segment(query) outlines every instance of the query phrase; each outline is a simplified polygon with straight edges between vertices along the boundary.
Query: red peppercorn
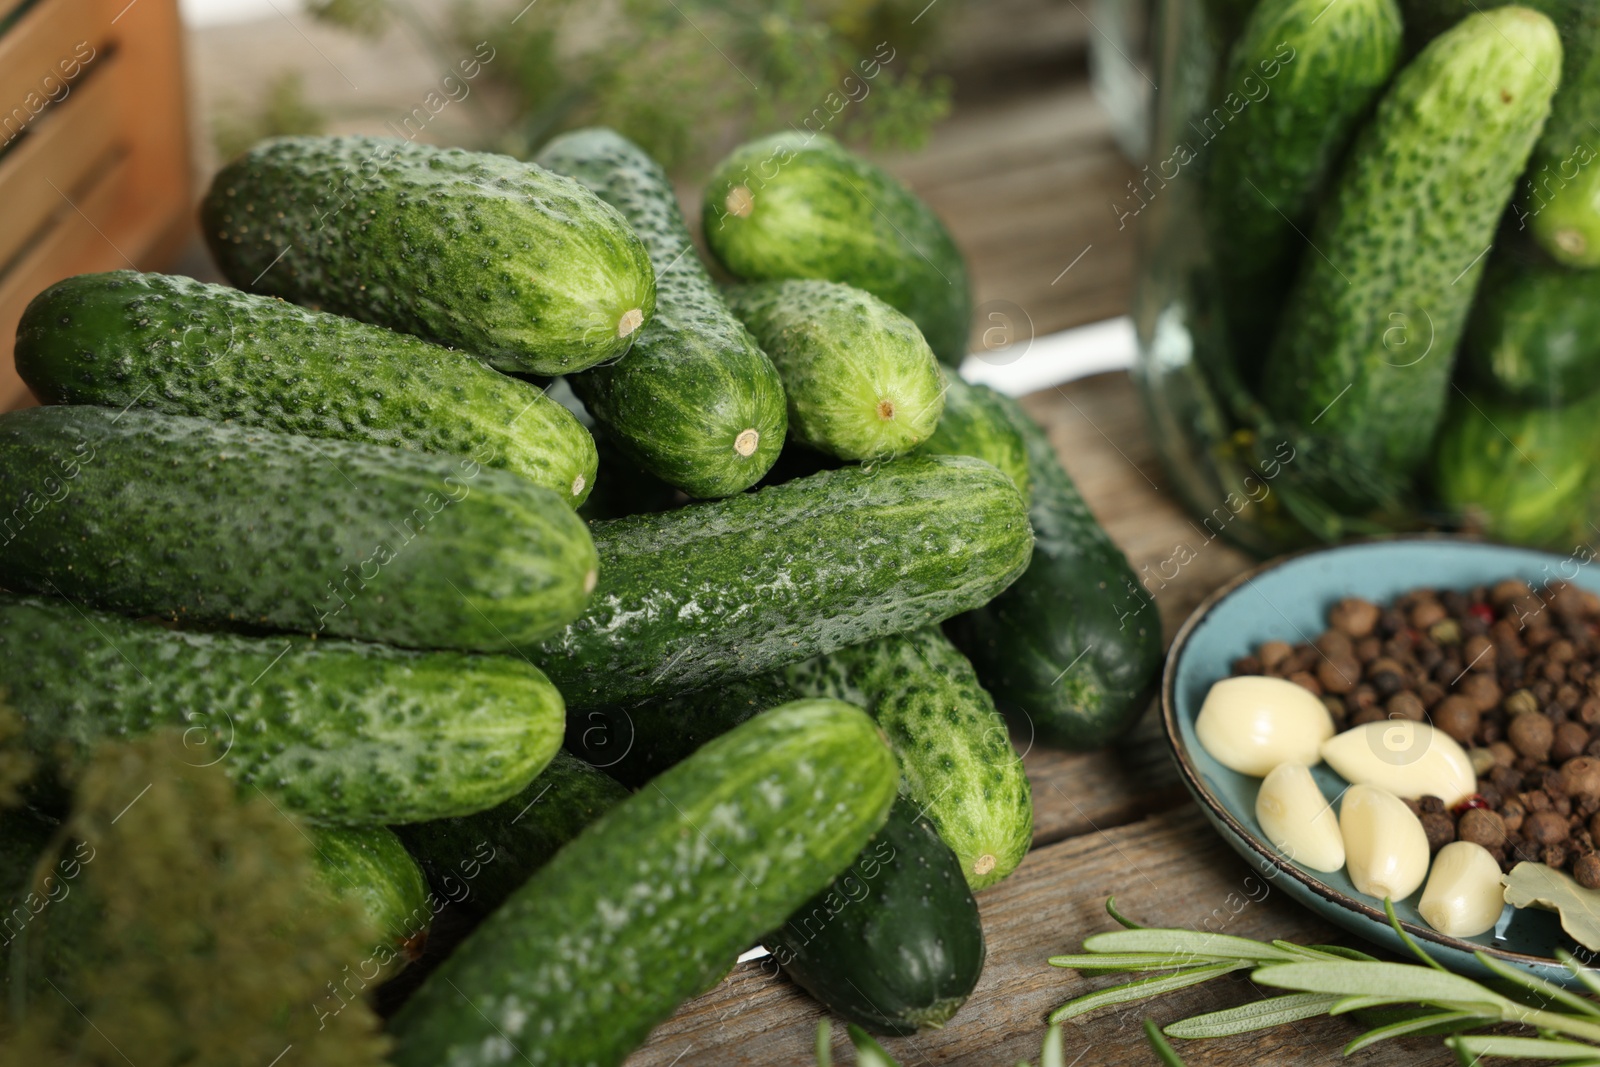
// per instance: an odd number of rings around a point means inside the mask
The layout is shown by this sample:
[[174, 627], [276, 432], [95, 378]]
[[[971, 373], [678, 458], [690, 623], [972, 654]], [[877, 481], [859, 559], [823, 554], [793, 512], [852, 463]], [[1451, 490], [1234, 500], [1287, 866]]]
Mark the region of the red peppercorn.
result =
[[1467, 811], [1478, 809], [1486, 809], [1491, 807], [1488, 801], [1480, 794], [1474, 793], [1451, 808], [1451, 812], [1459, 817]]

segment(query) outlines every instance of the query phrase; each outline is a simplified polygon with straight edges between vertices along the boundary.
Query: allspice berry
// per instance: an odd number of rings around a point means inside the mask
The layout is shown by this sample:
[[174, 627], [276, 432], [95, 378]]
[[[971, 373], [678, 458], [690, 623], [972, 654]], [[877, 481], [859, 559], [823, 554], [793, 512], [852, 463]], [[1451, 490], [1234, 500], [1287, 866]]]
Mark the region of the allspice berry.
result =
[[1600, 854], [1588, 853], [1578, 857], [1573, 866], [1573, 875], [1576, 881], [1586, 889], [1600, 889]]
[[1402, 691], [1395, 694], [1383, 705], [1388, 717], [1416, 721], [1423, 721], [1426, 710], [1420, 698], [1410, 691]]
[[1521, 755], [1537, 761], [1544, 761], [1548, 757], [1554, 738], [1554, 727], [1549, 718], [1542, 712], [1528, 712], [1516, 716], [1508, 726], [1508, 739]]
[[1487, 848], [1505, 844], [1507, 833], [1504, 821], [1498, 813], [1484, 808], [1469, 809], [1462, 815], [1457, 830], [1457, 837], [1461, 840], [1478, 844]]
[[1446, 609], [1435, 599], [1426, 599], [1418, 602], [1411, 610], [1409, 614], [1409, 621], [1412, 627], [1418, 630], [1425, 631], [1447, 616]]
[[1555, 845], [1565, 841], [1569, 834], [1569, 823], [1566, 817], [1553, 810], [1534, 813], [1525, 819], [1522, 829], [1523, 836], [1538, 845], [1543, 846]]
[[1456, 822], [1445, 812], [1426, 812], [1420, 818], [1427, 840], [1430, 853], [1437, 853], [1444, 845], [1449, 844], [1456, 839]]
[[1502, 697], [1502, 691], [1492, 673], [1486, 674], [1473, 672], [1467, 675], [1456, 688], [1457, 693], [1471, 701], [1480, 712], [1488, 712], [1498, 705]]
[[1463, 656], [1469, 670], [1475, 672], [1483, 672], [1482, 676], [1492, 681], [1494, 671], [1497, 665], [1497, 655], [1494, 642], [1484, 635], [1478, 634], [1467, 638], [1463, 646]]
[[[1431, 717], [1433, 725], [1464, 745], [1469, 744], [1477, 732], [1480, 720], [1480, 712], [1476, 705], [1464, 696], [1458, 694], [1446, 697], [1432, 710]], [[1584, 737], [1586, 743], [1588, 734], [1585, 730]]]
[[1271, 672], [1283, 665], [1293, 653], [1293, 649], [1287, 642], [1278, 640], [1264, 642], [1257, 651], [1257, 655], [1266, 671]]
[[1357, 598], [1344, 598], [1334, 605], [1329, 614], [1329, 621], [1332, 626], [1353, 638], [1363, 638], [1372, 633], [1379, 619], [1380, 611], [1378, 606], [1368, 601]]
[[1321, 696], [1323, 692], [1322, 688], [1315, 675], [1305, 671], [1296, 671], [1288, 676], [1287, 680], [1309, 691], [1314, 695]]
[[1600, 759], [1591, 756], [1581, 755], [1567, 760], [1561, 765], [1560, 773], [1562, 789], [1571, 797], [1600, 797]]
[[1360, 680], [1361, 675], [1360, 666], [1352, 654], [1346, 653], [1341, 655], [1330, 655], [1318, 664], [1316, 676], [1324, 691], [1341, 694], [1351, 691]]
[[1587, 746], [1589, 739], [1589, 730], [1581, 724], [1569, 721], [1562, 723], [1555, 728], [1554, 737], [1550, 751], [1550, 760], [1556, 764], [1563, 764], [1582, 754]]

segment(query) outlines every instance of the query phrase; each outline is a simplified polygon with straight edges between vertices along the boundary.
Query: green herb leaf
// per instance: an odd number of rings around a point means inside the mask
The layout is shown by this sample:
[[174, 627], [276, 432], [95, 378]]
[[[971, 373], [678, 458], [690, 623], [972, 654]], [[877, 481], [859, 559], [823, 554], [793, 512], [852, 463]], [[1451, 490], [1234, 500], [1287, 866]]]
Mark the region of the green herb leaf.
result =
[[1142, 925], [1135, 922], [1124, 915], [1116, 908], [1114, 895], [1107, 898], [1106, 909], [1111, 918], [1125, 928], [1133, 930], [1144, 929]]
[[1052, 966], [1087, 971], [1126, 971], [1130, 972], [1175, 969], [1198, 964], [1224, 962], [1220, 957], [1197, 957], [1186, 955], [1168, 955], [1153, 953], [1090, 953], [1084, 954], [1053, 956], [1048, 961]]
[[1442, 1012], [1425, 1015], [1375, 1028], [1346, 1045], [1342, 1053], [1347, 1056], [1364, 1048], [1382, 1041], [1426, 1031], [1438, 1026], [1466, 1020], [1479, 1020], [1483, 1017], [1470, 1012]]
[[1191, 968], [1166, 975], [1142, 979], [1090, 993], [1067, 1002], [1051, 1013], [1048, 1021], [1053, 1024], [1068, 1019], [1077, 1017], [1102, 1007], [1135, 1001], [1195, 985], [1248, 966], [1244, 960]]
[[1406, 947], [1426, 965], [1431, 968], [1446, 973], [1448, 970], [1417, 944], [1409, 934], [1401, 925], [1390, 898], [1386, 897], [1384, 901], [1385, 914], [1389, 925]]
[[1465, 1035], [1453, 1039], [1453, 1044], [1458, 1050], [1477, 1057], [1490, 1056], [1523, 1059], [1550, 1059], [1562, 1061], [1593, 1060], [1600, 1056], [1600, 1050], [1591, 1045], [1559, 1040], [1527, 1038], [1495, 1035]]
[[1095, 953], [1134, 953], [1187, 954], [1196, 960], [1212, 958], [1269, 961], [1302, 961], [1305, 957], [1301, 953], [1287, 951], [1263, 942], [1236, 936], [1184, 930], [1139, 929], [1106, 932], [1090, 936], [1082, 945], [1087, 951]]
[[1592, 1016], [1600, 1017], [1600, 1005], [1545, 980], [1527, 973], [1481, 951], [1476, 951], [1473, 956], [1485, 967], [1501, 978], [1526, 988], [1548, 1001], [1555, 1001], [1566, 1005], [1574, 1011]]
[[1183, 1019], [1166, 1027], [1164, 1032], [1172, 1037], [1191, 1039], [1231, 1036], [1295, 1022], [1327, 1014], [1338, 998], [1328, 994], [1296, 993], [1255, 1001], [1236, 1007]]
[[1558, 911], [1563, 930], [1586, 948], [1600, 949], [1600, 892], [1583, 888], [1569, 875], [1544, 864], [1525, 861], [1517, 864], [1504, 880], [1506, 901], [1517, 908], [1538, 907]]
[[818, 1021], [814, 1044], [814, 1055], [817, 1067], [833, 1067], [831, 1051], [831, 1025], [828, 1017], [824, 1017]]
[[856, 1067], [899, 1067], [895, 1060], [862, 1028], [854, 1024], [848, 1024], [848, 1034], [857, 1055]]
[[1352, 948], [1336, 945], [1313, 945], [1308, 947], [1326, 955], [1352, 960], [1368, 962], [1375, 961], [1376, 957]]
[[1154, 1022], [1146, 1018], [1143, 1023], [1144, 1033], [1161, 1063], [1169, 1067], [1185, 1067], [1183, 1061], [1164, 1038]]
[[1444, 1005], [1482, 1005], [1488, 1014], [1497, 1016], [1511, 1002], [1470, 980], [1453, 974], [1412, 965], [1382, 962], [1317, 963], [1295, 962], [1261, 967], [1252, 977], [1257, 982], [1284, 988], [1354, 997], [1384, 996], [1395, 1001]]
[[1052, 1025], [1047, 1030], [1041, 1049], [1040, 1067], [1066, 1067], [1064, 1055], [1063, 1034], [1060, 1025]]
[[1583, 984], [1590, 993], [1600, 995], [1600, 972], [1584, 964], [1569, 952], [1559, 947], [1556, 951], [1557, 959], [1564, 964], [1579, 982]]

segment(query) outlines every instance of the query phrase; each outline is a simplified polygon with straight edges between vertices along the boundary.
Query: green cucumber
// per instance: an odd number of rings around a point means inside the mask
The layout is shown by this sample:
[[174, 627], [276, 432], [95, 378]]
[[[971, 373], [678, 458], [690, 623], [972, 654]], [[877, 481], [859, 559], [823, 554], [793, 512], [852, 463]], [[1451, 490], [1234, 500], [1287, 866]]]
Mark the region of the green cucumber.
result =
[[1509, 403], [1491, 394], [1461, 393], [1452, 404], [1436, 444], [1433, 472], [1435, 490], [1440, 502], [1470, 530], [1501, 542], [1538, 546], [1566, 553], [1589, 543], [1594, 535], [1590, 523], [1600, 516], [1600, 482], [1593, 473], [1600, 450], [1600, 397], [1593, 397], [1559, 408]]
[[983, 459], [1009, 476], [1025, 499], [1031, 499], [1031, 482], [1026, 445], [1021, 434], [1011, 423], [1006, 403], [996, 391], [985, 385], [968, 383], [951, 373], [947, 376], [944, 413], [934, 434], [918, 450], [919, 454], [964, 455]]
[[734, 287], [724, 292], [730, 306], [776, 365], [787, 395], [790, 436], [810, 446], [846, 460], [876, 460], [907, 452], [929, 437], [939, 422], [945, 404], [939, 365], [913, 321], [869, 293], [838, 283], [815, 280], [789, 280]]
[[1237, 113], [1212, 143], [1206, 194], [1206, 215], [1224, 308], [1243, 378], [1256, 381], [1296, 266], [1306, 249], [1304, 235], [1319, 195], [1339, 156], [1399, 63], [1402, 41], [1401, 13], [1393, 0], [1260, 0], [1233, 47], [1222, 85], [1227, 92], [1218, 114]]
[[[1373, 119], [1358, 138], [1310, 237], [1319, 254], [1308, 257], [1289, 297], [1265, 375], [1264, 396], [1273, 414], [1380, 485], [1413, 473], [1423, 463], [1445, 407], [1453, 359], [1497, 226], [1547, 115], [1561, 68], [1561, 42], [1549, 18], [1526, 8], [1508, 7], [1470, 16], [1429, 44], [1396, 78]], [[1341, 503], [1355, 508], [1383, 501], [1357, 499]]]
[[965, 262], [949, 233], [927, 204], [885, 171], [850, 152], [826, 135], [786, 132], [746, 143], [716, 166], [705, 190], [702, 216], [705, 239], [714, 256], [737, 278], [753, 281], [808, 277], [846, 283], [871, 293], [914, 320], [939, 360], [957, 366], [966, 355], [971, 314], [971, 298]]
[[422, 452], [473, 456], [486, 466], [512, 471], [561, 494], [577, 507], [594, 484], [597, 462], [594, 442], [574, 417], [537, 388], [495, 372], [476, 359], [381, 327], [182, 277], [119, 271], [68, 278], [33, 298], [19, 324], [15, 354], [18, 372], [40, 400], [48, 404], [86, 404], [123, 409], [136, 407], [324, 438], [362, 441]]
[[852, 862], [886, 818], [896, 790], [896, 764], [872, 721], [858, 709], [832, 701], [808, 701], [775, 708], [718, 738], [605, 814], [559, 852], [459, 947], [390, 1021], [396, 1067], [461, 1067], [522, 1062], [534, 1067], [619, 1064], [679, 1003], [709, 986], [735, 956], [778, 925]]
[[530, 652], [576, 711], [632, 704], [658, 696], [664, 689], [691, 690], [757, 674], [861, 641], [934, 623], [983, 603], [1010, 584], [1027, 565], [1032, 542], [1024, 504], [1009, 479], [986, 463], [967, 457], [908, 457], [865, 468], [842, 468], [724, 500], [594, 524], [593, 532], [602, 561], [600, 582], [588, 612]]
[[287, 807], [325, 825], [362, 826], [458, 816], [489, 807], [517, 793], [547, 764], [559, 746], [564, 715], [561, 696], [537, 670], [518, 658], [408, 651], [372, 643], [180, 631], [79, 607], [64, 601], [0, 597], [0, 684], [24, 722], [23, 743], [39, 755], [78, 761], [98, 739], [146, 733], [165, 727], [181, 729], [196, 765], [218, 764], [239, 783], [268, 790]]
[[472, 459], [412, 453], [358, 442], [320, 440], [186, 417], [83, 407], [48, 407], [0, 416], [0, 583], [13, 590], [61, 595], [119, 611], [360, 638], [413, 647], [498, 651], [543, 637], [580, 613], [595, 582], [597, 561], [587, 527], [560, 495], [508, 472], [483, 469]]
[[1007, 590], [977, 609], [950, 621], [946, 630], [972, 663], [981, 682], [1016, 729], [1045, 744], [1076, 750], [1099, 749], [1130, 729], [1148, 705], [1163, 658], [1161, 620], [1153, 598], [1137, 582], [1128, 561], [1095, 520], [1043, 432], [1014, 399], [994, 394], [995, 400], [1026, 443], [1033, 495], [1029, 515], [1037, 538], [1030, 568]]
[[631, 142], [607, 129], [588, 129], [562, 135], [546, 145], [537, 158], [540, 165], [571, 176], [621, 212], [641, 238], [657, 273], [656, 317], [640, 331], [627, 357], [568, 379], [571, 386], [592, 414], [644, 470], [695, 497], [712, 498], [736, 494], [758, 481], [776, 459], [785, 438], [787, 418], [782, 383], [771, 362], [728, 309], [696, 253], [670, 181], [657, 163]]
[[[355, 828], [312, 826], [308, 831], [314, 850], [314, 863], [325, 888], [334, 899], [351, 901], [381, 938], [368, 959], [361, 961], [362, 969], [370, 965], [380, 976], [389, 977], [420, 956], [432, 916], [428, 890], [419, 866], [393, 831], [381, 826]], [[383, 980], [373, 975], [361, 974], [364, 981]]]
[[655, 311], [654, 276], [646, 251], [620, 215], [574, 181], [504, 156], [366, 137], [281, 137], [261, 142], [217, 173], [201, 206], [201, 228], [226, 278], [242, 289], [288, 299], [469, 351], [502, 370], [549, 374], [575, 371], [624, 354]]
[[474, 911], [485, 915], [495, 909], [585, 827], [629, 795], [623, 785], [563, 750], [558, 752], [547, 767], [524, 790], [495, 807], [461, 817], [399, 827], [398, 833], [440, 894], [458, 900], [457, 886], [464, 885], [468, 893], [461, 899]]
[[1558, 405], [1581, 399], [1600, 390], [1600, 272], [1570, 269], [1497, 251], [1488, 269], [1464, 336], [1461, 358], [1463, 372], [1479, 390], [1498, 398], [1526, 405]]
[[976, 903], [951, 850], [913, 802], [901, 797], [855, 863], [762, 940], [784, 973], [824, 1005], [830, 1013], [878, 1033], [907, 1035], [926, 1027], [941, 1028], [962, 1005], [980, 978], [985, 957], [984, 935]]

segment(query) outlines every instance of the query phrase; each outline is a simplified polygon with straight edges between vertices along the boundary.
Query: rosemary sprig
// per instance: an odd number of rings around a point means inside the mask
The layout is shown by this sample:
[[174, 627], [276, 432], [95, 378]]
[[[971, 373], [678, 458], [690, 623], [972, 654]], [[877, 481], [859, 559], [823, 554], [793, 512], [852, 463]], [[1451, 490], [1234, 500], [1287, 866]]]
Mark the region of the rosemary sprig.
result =
[[[847, 1031], [856, 1054], [856, 1067], [899, 1067], [886, 1050], [859, 1026], [850, 1023]], [[1060, 1026], [1051, 1026], [1046, 1032], [1041, 1049], [1039, 1067], [1066, 1067], [1062, 1034]], [[825, 1017], [819, 1021], [815, 1041], [815, 1058], [817, 1067], [833, 1067], [830, 1021]], [[1018, 1061], [1015, 1067], [1032, 1067], [1027, 1061]], [[1170, 1061], [1182, 1067], [1181, 1062], [1175, 1059]]]
[[[1429, 1034], [1449, 1035], [1445, 1042], [1465, 1064], [1486, 1058], [1541, 1059], [1600, 1067], [1600, 1004], [1479, 952], [1475, 957], [1496, 977], [1490, 985], [1449, 972], [1403, 930], [1389, 901], [1384, 906], [1392, 929], [1420, 963], [1391, 963], [1345, 947], [1257, 941], [1239, 936], [1137, 926], [1107, 902], [1107, 912], [1124, 928], [1086, 938], [1082, 953], [1051, 957], [1051, 965], [1093, 973], [1136, 973], [1142, 977], [1073, 998], [1050, 1014], [1051, 1024], [1085, 1016], [1105, 1006], [1131, 1003], [1204, 982], [1228, 973], [1248, 970], [1252, 983], [1284, 990], [1284, 994], [1227, 1009], [1189, 1017], [1159, 1029], [1148, 1020], [1144, 1028], [1159, 1059], [1166, 1064], [1182, 1064], [1164, 1037], [1192, 1039], [1238, 1035], [1324, 1015], [1372, 1012], [1383, 1019], [1343, 1048], [1346, 1055], [1393, 1038]], [[1600, 975], [1564, 952], [1557, 955], [1589, 993], [1600, 994]], [[1537, 1037], [1466, 1032], [1506, 1024], [1528, 1027]]]

